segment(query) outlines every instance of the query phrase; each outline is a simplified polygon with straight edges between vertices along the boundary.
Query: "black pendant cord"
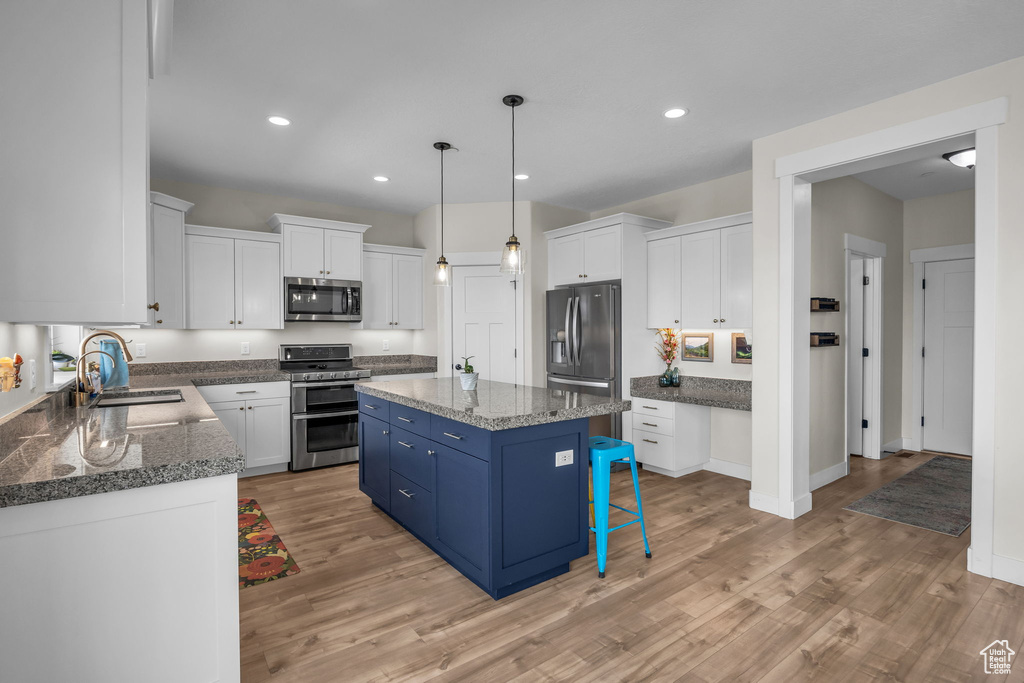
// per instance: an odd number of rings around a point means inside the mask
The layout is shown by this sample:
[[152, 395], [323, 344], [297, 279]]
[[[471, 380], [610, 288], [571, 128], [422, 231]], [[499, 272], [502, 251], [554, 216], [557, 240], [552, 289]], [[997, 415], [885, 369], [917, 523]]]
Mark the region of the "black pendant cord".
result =
[[515, 126], [515, 106], [510, 107], [512, 116], [511, 121], [511, 176], [512, 190], [511, 194], [512, 206], [511, 217], [512, 215], [512, 236], [515, 237], [515, 220], [514, 216], [515, 210]]
[[443, 158], [445, 149], [440, 149], [440, 213], [440, 253], [442, 257], [444, 256], [443, 239], [444, 217], [444, 163]]

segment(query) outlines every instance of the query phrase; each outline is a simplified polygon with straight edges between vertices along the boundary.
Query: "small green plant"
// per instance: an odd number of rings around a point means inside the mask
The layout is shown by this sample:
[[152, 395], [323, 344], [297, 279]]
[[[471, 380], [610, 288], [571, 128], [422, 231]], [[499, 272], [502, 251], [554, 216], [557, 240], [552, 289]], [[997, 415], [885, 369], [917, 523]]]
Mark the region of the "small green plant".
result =
[[468, 357], [462, 357], [465, 362], [463, 372], [468, 373], [474, 373], [474, 368], [468, 361], [475, 356], [470, 356]]

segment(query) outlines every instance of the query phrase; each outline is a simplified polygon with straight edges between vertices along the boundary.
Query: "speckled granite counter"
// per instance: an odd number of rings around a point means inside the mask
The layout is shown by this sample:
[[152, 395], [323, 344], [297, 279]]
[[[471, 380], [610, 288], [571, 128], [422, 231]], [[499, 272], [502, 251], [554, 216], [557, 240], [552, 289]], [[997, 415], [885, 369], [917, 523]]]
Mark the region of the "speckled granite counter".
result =
[[432, 373], [437, 372], [437, 357], [411, 354], [396, 354], [394, 355], [362, 356], [354, 356], [353, 363], [358, 368], [370, 370], [372, 376], [381, 376], [401, 374]]
[[679, 402], [712, 407], [746, 411], [751, 411], [751, 381], [687, 376], [681, 377], [681, 387], [658, 387], [658, 376], [632, 378], [630, 385], [630, 395], [634, 398]]
[[52, 394], [0, 420], [0, 508], [241, 472], [245, 463], [242, 453], [195, 386], [288, 380], [288, 375], [277, 370], [277, 360], [263, 361], [221, 361], [197, 363], [134, 363], [130, 365], [131, 393], [161, 388], [180, 389], [184, 402], [112, 408], [69, 408], [66, 391]]
[[548, 423], [559, 422], [630, 410], [630, 401], [613, 399], [568, 391], [480, 380], [476, 391], [463, 391], [458, 377], [431, 379], [401, 380], [386, 382], [364, 382], [356, 385], [356, 391], [389, 401], [492, 431], [510, 429]]

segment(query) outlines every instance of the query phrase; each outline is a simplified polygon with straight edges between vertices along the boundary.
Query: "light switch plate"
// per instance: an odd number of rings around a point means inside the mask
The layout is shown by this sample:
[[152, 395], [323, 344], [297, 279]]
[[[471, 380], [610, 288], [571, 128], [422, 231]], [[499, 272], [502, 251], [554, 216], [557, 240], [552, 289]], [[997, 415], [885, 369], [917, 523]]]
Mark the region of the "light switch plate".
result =
[[135, 357], [142, 358], [146, 357], [146, 343], [136, 343], [136, 348]]
[[574, 460], [574, 450], [565, 450], [556, 452], [555, 457], [555, 466], [558, 467], [572, 465]]
[[243, 355], [250, 355], [250, 342], [241, 342], [241, 348], [240, 353]]

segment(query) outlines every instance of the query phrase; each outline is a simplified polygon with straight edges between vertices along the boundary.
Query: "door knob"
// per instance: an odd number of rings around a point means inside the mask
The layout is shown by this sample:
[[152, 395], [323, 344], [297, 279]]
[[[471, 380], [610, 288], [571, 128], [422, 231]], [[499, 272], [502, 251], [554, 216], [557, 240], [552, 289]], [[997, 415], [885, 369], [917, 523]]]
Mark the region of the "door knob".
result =
[[454, 369], [458, 370], [462, 370], [462, 365], [460, 364], [455, 364]]
[[160, 309], [159, 301], [154, 303], [149, 305], [148, 304], [147, 308], [158, 312]]

